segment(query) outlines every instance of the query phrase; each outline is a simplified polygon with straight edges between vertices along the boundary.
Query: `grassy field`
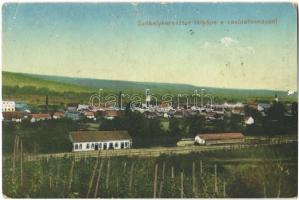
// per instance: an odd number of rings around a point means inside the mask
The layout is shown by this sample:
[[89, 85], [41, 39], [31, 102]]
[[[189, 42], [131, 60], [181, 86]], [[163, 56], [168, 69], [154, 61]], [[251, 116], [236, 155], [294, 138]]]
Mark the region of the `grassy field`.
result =
[[125, 157], [107, 158], [84, 158], [75, 160], [71, 158], [54, 159], [26, 162], [21, 162], [21, 157], [19, 152], [13, 160], [13, 156], [3, 163], [3, 193], [9, 197], [54, 198], [61, 198], [66, 197], [75, 198], [79, 197], [121, 198], [150, 198], [154, 197], [167, 198], [178, 198], [182, 197], [189, 198], [198, 197], [203, 198], [220, 197], [297, 197], [297, 154], [297, 143], [284, 145], [275, 145], [271, 147], [263, 147], [230, 152], [211, 152], [193, 153], [186, 155], [165, 155], [155, 158]]

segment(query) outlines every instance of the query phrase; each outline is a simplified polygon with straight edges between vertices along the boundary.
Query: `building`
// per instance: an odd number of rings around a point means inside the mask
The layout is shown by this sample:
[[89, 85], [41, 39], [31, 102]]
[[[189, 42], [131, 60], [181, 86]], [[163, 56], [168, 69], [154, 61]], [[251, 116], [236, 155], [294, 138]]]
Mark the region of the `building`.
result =
[[79, 120], [80, 119], [80, 115], [79, 112], [75, 111], [74, 112], [68, 111], [65, 113], [66, 118], [68, 118], [74, 120]]
[[84, 116], [88, 119], [95, 119], [95, 114], [94, 113], [90, 111], [86, 111], [85, 113], [84, 111]]
[[266, 103], [259, 103], [257, 106], [257, 110], [261, 112], [264, 111], [266, 112], [270, 109], [271, 105], [272, 104]]
[[76, 112], [78, 107], [78, 104], [76, 103], [71, 103], [67, 105], [67, 111], [72, 112]]
[[25, 103], [20, 102], [16, 102], [15, 105], [15, 110], [18, 111], [25, 111], [29, 110], [29, 108], [27, 104]]
[[195, 143], [201, 145], [208, 145], [221, 144], [225, 144], [240, 143], [244, 142], [245, 138], [243, 134], [241, 133], [205, 133], [203, 134], [198, 134], [195, 138]]
[[88, 111], [89, 109], [89, 105], [79, 104], [77, 108], [77, 111]]
[[74, 132], [71, 132], [69, 136], [71, 143], [72, 141], [73, 147], [73, 151], [92, 151], [96, 150], [115, 149], [127, 149], [132, 147], [132, 139], [130, 135], [129, 136], [128, 131], [78, 131]]
[[30, 117], [31, 117], [30, 122], [35, 122], [40, 121], [47, 120], [51, 119], [51, 115], [47, 113], [39, 113], [37, 114], [31, 114]]
[[65, 113], [63, 112], [55, 112], [53, 115], [53, 119], [60, 119], [65, 117]]
[[216, 120], [218, 116], [216, 112], [207, 112], [206, 118], [209, 120]]
[[254, 124], [254, 118], [250, 116], [246, 116], [245, 118], [244, 116], [244, 121], [245, 125], [250, 125]]
[[104, 113], [104, 118], [107, 119], [111, 120], [114, 119], [114, 118], [119, 116], [120, 114], [118, 110], [106, 110]]
[[174, 119], [175, 118], [176, 118], [180, 119], [184, 117], [184, 112], [181, 110], [179, 110], [177, 111], [173, 114]]
[[14, 112], [15, 110], [15, 102], [13, 101], [2, 101], [2, 112]]
[[13, 111], [15, 112], [3, 112], [3, 117], [4, 121], [22, 122], [20, 121], [22, 121], [23, 116], [21, 112]]
[[156, 112], [145, 111], [144, 114], [145, 118], [150, 119], [154, 119], [158, 117], [159, 117], [158, 113]]

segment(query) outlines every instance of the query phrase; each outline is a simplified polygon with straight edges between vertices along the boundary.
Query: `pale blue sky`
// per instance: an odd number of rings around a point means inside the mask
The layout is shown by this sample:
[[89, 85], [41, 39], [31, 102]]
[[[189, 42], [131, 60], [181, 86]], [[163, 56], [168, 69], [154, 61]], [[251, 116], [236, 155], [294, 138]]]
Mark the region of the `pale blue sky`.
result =
[[[26, 4], [3, 4], [3, 69], [7, 71], [94, 78], [139, 81], [188, 83], [200, 86], [235, 88], [255, 88], [262, 89], [296, 90], [297, 72], [296, 57], [297, 53], [296, 12], [291, 3], [245, 3], [241, 4], [233, 3], [186, 3], [164, 4], [153, 3], [135, 4], [126, 3], [44, 4]], [[207, 20], [215, 20], [254, 19], [277, 19], [277, 24], [267, 25], [227, 25], [201, 26], [197, 25], [177, 26], [138, 26], [138, 21], [185, 20]]]

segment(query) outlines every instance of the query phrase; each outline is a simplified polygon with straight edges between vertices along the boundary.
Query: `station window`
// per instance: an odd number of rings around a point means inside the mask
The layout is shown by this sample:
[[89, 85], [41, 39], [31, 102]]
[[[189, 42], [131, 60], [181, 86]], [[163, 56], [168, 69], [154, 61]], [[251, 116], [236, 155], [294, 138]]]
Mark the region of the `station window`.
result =
[[99, 149], [102, 149], [102, 143], [99, 143]]
[[95, 144], [93, 142], [91, 145], [92, 150], [94, 148]]
[[118, 148], [119, 145], [117, 141], [114, 145], [115, 148]]
[[86, 149], [89, 149], [90, 146], [88, 142], [86, 145]]
[[79, 149], [78, 148], [78, 144], [75, 144], [75, 150]]
[[79, 144], [79, 149], [82, 149], [82, 144]]

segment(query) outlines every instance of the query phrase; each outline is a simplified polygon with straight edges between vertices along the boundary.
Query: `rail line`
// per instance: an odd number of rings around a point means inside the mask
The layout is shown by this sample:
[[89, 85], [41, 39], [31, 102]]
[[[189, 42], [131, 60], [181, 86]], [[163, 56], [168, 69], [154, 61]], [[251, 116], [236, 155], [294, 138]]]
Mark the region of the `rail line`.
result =
[[[265, 146], [269, 146], [277, 144], [286, 144], [294, 142], [297, 142], [297, 140], [285, 140], [283, 141], [272, 141], [268, 143], [256, 144], [243, 143], [243, 144], [218, 145], [204, 146], [196, 146], [174, 147], [163, 147], [147, 148], [131, 149], [109, 150], [92, 151], [76, 152], [69, 152], [49, 154], [23, 154], [23, 160], [25, 161], [48, 160], [52, 158], [73, 158], [78, 159], [90, 157], [111, 157], [126, 156], [130, 157], [134, 156], [147, 157], [157, 157], [163, 154], [186, 154], [194, 152], [207, 152], [218, 151], [220, 150], [225, 151], [238, 150], [246, 148], [253, 148]], [[5, 156], [2, 158], [5, 160], [10, 158]]]

